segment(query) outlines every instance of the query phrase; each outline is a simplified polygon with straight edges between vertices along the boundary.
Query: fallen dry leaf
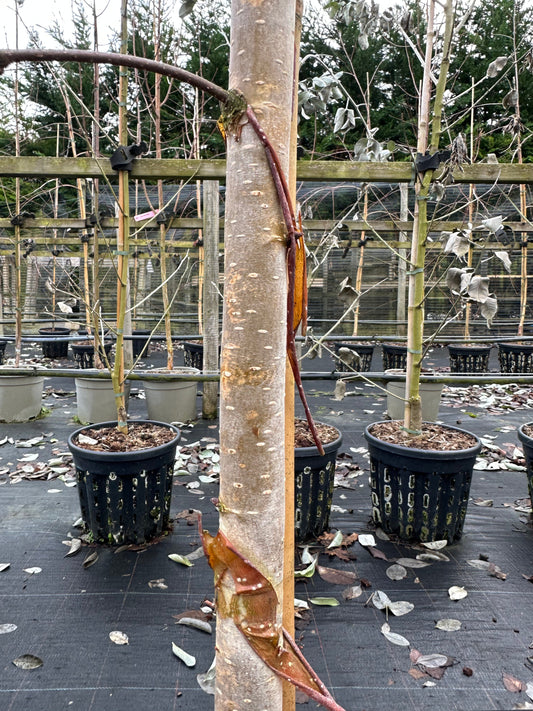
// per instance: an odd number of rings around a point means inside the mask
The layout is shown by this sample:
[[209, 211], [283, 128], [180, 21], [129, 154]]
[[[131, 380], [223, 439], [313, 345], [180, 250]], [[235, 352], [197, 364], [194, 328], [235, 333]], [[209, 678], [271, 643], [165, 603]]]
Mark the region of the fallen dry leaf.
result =
[[84, 568], [87, 568], [91, 566], [98, 561], [98, 553], [95, 551], [85, 558], [82, 564]]
[[397, 564], [394, 564], [386, 569], [386, 574], [389, 579], [396, 581], [404, 579], [407, 575], [407, 571], [405, 567]]
[[389, 623], [384, 623], [381, 628], [382, 633], [388, 641], [396, 645], [401, 646], [409, 646], [410, 644], [408, 640], [404, 637], [396, 633], [391, 632]]
[[362, 589], [361, 585], [353, 585], [355, 586], [348, 587], [342, 591], [343, 599], [348, 600], [355, 599], [362, 595]]
[[17, 625], [12, 623], [6, 623], [0, 625], [0, 634], [5, 634], [13, 632], [17, 629]]
[[13, 660], [13, 664], [19, 668], [26, 670], [32, 670], [41, 667], [43, 664], [43, 660], [36, 656], [31, 654], [25, 654]]
[[367, 546], [366, 548], [369, 553], [375, 558], [380, 559], [387, 561], [388, 561], [388, 559], [385, 553], [377, 548], [372, 546]]
[[349, 571], [343, 571], [318, 565], [316, 569], [322, 579], [332, 584], [341, 585], [349, 585], [354, 583], [357, 579], [356, 573]]
[[461, 621], [456, 619], [449, 618], [445, 618], [438, 621], [435, 626], [438, 629], [445, 631], [458, 631], [461, 627]]
[[523, 691], [526, 689], [525, 683], [510, 674], [506, 672], [503, 672], [502, 677], [504, 685], [507, 690], [511, 692], [516, 693]]
[[465, 588], [460, 586], [451, 586], [448, 590], [449, 597], [453, 600], [459, 600], [465, 598], [468, 594]]

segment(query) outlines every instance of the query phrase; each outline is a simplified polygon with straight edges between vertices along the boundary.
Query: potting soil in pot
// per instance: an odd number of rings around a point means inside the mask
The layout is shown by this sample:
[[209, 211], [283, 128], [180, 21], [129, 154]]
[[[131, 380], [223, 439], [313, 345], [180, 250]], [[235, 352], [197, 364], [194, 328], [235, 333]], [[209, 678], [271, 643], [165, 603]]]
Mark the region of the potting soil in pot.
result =
[[176, 448], [181, 434], [178, 429], [166, 423], [141, 421], [129, 424], [127, 436], [116, 429], [116, 423], [103, 423], [75, 431], [69, 438], [68, 445], [74, 459], [83, 521], [84, 525], [96, 542], [113, 544], [134, 543], [143, 543], [163, 534], [169, 525], [173, 475]]
[[377, 423], [366, 428], [365, 432], [370, 456], [372, 515], [375, 524], [383, 528], [385, 532], [405, 541], [424, 541], [447, 540], [451, 543], [461, 538], [468, 503], [473, 468], [477, 454], [481, 449], [481, 442], [477, 437], [458, 428], [446, 427], [432, 423], [423, 423], [423, 435], [411, 437], [402, 429], [403, 421]]

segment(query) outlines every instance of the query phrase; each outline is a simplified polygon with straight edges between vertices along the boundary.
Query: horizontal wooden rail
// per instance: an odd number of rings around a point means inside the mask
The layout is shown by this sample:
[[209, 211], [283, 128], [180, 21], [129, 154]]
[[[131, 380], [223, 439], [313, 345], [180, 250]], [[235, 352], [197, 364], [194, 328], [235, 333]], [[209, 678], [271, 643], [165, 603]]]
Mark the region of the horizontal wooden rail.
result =
[[[390, 162], [386, 163], [343, 161], [297, 161], [297, 179], [303, 181], [335, 182], [339, 181], [385, 183], [408, 183], [414, 180], [414, 164], [410, 162]], [[27, 178], [100, 178], [104, 176], [111, 178], [117, 175], [107, 158], [32, 156], [2, 156], [0, 160], [0, 176]], [[131, 174], [132, 178], [151, 180], [161, 179], [176, 180], [225, 180], [226, 161], [222, 159], [201, 160], [141, 158], [134, 160]], [[492, 184], [497, 182], [501, 184], [533, 184], [533, 164], [485, 164], [465, 165], [453, 171], [453, 178], [456, 183]], [[439, 178], [438, 171], [434, 178]]]

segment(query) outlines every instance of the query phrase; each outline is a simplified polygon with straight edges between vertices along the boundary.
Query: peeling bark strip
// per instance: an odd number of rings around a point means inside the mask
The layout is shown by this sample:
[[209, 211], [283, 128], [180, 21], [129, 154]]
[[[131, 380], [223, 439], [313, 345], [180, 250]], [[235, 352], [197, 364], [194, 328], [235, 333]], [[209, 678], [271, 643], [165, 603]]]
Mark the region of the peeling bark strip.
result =
[[202, 533], [203, 546], [210, 565], [214, 571], [215, 585], [217, 591], [226, 573], [231, 576], [234, 586], [235, 592], [227, 606], [222, 607], [217, 600], [217, 615], [230, 617], [252, 648], [264, 663], [276, 674], [292, 684], [330, 711], [344, 711], [343, 707], [339, 706], [305, 659], [294, 641], [277, 621], [278, 598], [270, 581], [256, 568], [236, 551], [220, 530], [214, 538], [205, 529]]
[[[246, 110], [246, 115], [253, 129], [263, 145], [278, 197], [288, 235], [287, 252], [287, 276], [288, 280], [287, 307], [287, 354], [312, 436], [320, 454], [324, 455], [323, 447], [318, 435], [306, 398], [302, 383], [297, 359], [295, 338], [297, 329], [301, 322], [306, 323], [306, 297], [304, 293], [306, 286], [306, 279], [305, 275], [306, 265], [302, 231], [298, 228], [287, 182], [278, 157], [271, 143], [259, 123], [252, 108], [248, 106]], [[300, 293], [296, 294], [296, 286], [297, 282], [301, 289]], [[295, 313], [296, 303], [298, 303], [299, 319]]]

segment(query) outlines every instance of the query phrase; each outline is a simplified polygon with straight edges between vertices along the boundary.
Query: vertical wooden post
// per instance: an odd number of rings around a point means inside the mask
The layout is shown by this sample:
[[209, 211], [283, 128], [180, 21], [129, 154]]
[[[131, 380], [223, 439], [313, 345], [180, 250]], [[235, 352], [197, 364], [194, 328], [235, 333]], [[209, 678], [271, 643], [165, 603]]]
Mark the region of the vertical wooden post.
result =
[[[294, 559], [295, 555], [294, 538], [294, 518], [295, 496], [294, 467], [294, 418], [295, 414], [294, 391], [294, 379], [291, 367], [287, 358], [286, 364], [285, 387], [285, 535], [283, 573], [283, 608], [282, 612], [283, 626], [294, 637]], [[298, 129], [298, 99], [299, 53], [303, 7], [303, 0], [296, 0], [295, 19], [292, 114], [289, 150], [289, 172], [288, 179], [293, 205], [296, 205], [296, 153]], [[286, 682], [283, 686], [283, 711], [292, 711], [295, 707], [295, 688]]]
[[[203, 181], [203, 229], [204, 251], [204, 275], [202, 304], [203, 308], [203, 371], [216, 371], [219, 367], [219, 331], [220, 327], [219, 318], [219, 259], [218, 255], [219, 239], [219, 181]], [[207, 419], [212, 419], [217, 416], [218, 408], [218, 394], [219, 386], [217, 382], [207, 382], [203, 384], [202, 416]]]

